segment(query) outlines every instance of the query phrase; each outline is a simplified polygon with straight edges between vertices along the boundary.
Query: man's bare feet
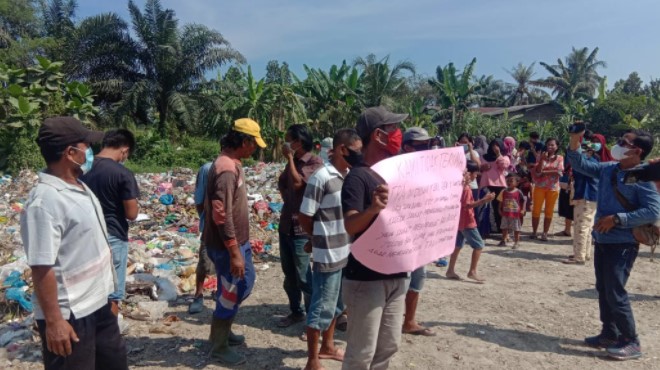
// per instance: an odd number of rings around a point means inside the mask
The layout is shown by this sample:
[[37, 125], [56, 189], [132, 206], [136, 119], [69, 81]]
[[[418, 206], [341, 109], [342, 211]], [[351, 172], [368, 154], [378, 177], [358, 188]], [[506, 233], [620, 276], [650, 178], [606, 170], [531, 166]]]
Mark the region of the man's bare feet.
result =
[[453, 272], [447, 272], [446, 275], [447, 278], [453, 280], [462, 280], [462, 278], [460, 276]]
[[320, 359], [331, 359], [336, 361], [340, 361], [340, 362], [344, 360], [344, 350], [340, 348], [334, 347], [334, 348], [326, 350], [321, 350], [318, 355]]
[[484, 283], [485, 281], [486, 280], [480, 277], [475, 273], [468, 273], [467, 277], [479, 283]]

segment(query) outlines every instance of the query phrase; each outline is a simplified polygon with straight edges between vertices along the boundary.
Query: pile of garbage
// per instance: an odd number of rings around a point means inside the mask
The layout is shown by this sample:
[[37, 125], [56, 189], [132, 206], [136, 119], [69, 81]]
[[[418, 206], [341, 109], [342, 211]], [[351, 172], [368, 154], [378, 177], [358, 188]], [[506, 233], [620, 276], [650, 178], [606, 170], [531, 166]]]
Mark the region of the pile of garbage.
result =
[[[169, 302], [180, 301], [195, 291], [195, 273], [200, 245], [199, 219], [196, 210], [194, 197], [196, 170], [178, 168], [166, 173], [152, 173], [136, 175], [140, 191], [140, 213], [137, 220], [131, 223], [129, 233], [129, 259], [127, 273], [127, 299], [123, 308], [125, 315], [138, 320], [161, 320]], [[7, 175], [0, 177], [0, 302], [0, 349], [4, 347], [10, 353], [35, 335], [30, 298], [33, 290], [31, 278], [20, 236], [20, 215], [30, 190], [38, 181], [37, 175], [30, 171], [24, 171], [14, 178]], [[250, 214], [250, 234], [257, 270], [268, 269], [268, 263], [279, 257], [278, 229], [282, 200], [277, 188], [277, 178], [284, 168], [282, 164], [259, 163], [254, 166], [245, 168]], [[211, 291], [216, 289], [216, 278], [210, 275], [203, 286]]]

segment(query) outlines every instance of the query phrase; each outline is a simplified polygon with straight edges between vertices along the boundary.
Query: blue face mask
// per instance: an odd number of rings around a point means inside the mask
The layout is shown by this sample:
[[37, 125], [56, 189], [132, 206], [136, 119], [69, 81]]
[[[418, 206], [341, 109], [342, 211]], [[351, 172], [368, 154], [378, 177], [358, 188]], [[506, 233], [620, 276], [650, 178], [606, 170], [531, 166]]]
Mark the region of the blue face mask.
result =
[[601, 143], [591, 143], [591, 147], [594, 151], [598, 152], [600, 151], [602, 147]]
[[[88, 173], [92, 168], [93, 163], [94, 159], [94, 155], [93, 150], [89, 146], [85, 151], [85, 162], [81, 164], [78, 163], [74, 161], [73, 162], [80, 166], [81, 169], [83, 173], [84, 174]], [[82, 149], [72, 146], [73, 149], [80, 151]]]

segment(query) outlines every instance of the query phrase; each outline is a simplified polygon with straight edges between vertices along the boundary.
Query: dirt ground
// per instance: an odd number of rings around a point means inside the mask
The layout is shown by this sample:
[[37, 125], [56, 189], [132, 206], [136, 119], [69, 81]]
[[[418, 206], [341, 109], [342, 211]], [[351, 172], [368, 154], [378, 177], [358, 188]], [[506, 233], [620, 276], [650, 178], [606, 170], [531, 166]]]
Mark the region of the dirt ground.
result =
[[[603, 352], [582, 346], [584, 336], [597, 334], [599, 329], [598, 311], [592, 266], [563, 265], [559, 261], [573, 251], [568, 237], [554, 237], [548, 242], [534, 242], [525, 236], [519, 250], [496, 247], [497, 240], [489, 239], [480, 264], [480, 274], [488, 280], [482, 285], [464, 281], [451, 281], [444, 278], [446, 269], [430, 265], [418, 312], [418, 320], [434, 329], [439, 334], [435, 337], [419, 337], [404, 335], [400, 349], [391, 362], [390, 369], [433, 369], [450, 367], [460, 369], [601, 369], [625, 367], [629, 369], [660, 369], [660, 289], [658, 272], [660, 260], [649, 262], [649, 247], [642, 248], [628, 284], [644, 356], [640, 359], [621, 364], [607, 359]], [[277, 318], [287, 314], [286, 296], [281, 286], [283, 275], [277, 261], [270, 261], [267, 269], [258, 271], [258, 280], [253, 294], [241, 309], [235, 330], [246, 335], [247, 344], [238, 349], [249, 358], [244, 369], [302, 369], [306, 361], [306, 344], [298, 338], [304, 329], [302, 324], [284, 329], [276, 328]], [[130, 320], [130, 327], [126, 336], [130, 367], [136, 369], [226, 369], [207, 359], [209, 325], [213, 304], [212, 299], [206, 299], [206, 312], [189, 316], [184, 300], [170, 305], [170, 313], [182, 319], [171, 328], [173, 334], [154, 334], [149, 331], [153, 324]], [[43, 367], [37, 358], [29, 361], [14, 361], [11, 367], [19, 369], [37, 369]], [[467, 275], [470, 249], [466, 249], [459, 259], [457, 273]], [[327, 360], [323, 363], [327, 370], [340, 369], [340, 363]], [[338, 332], [336, 339], [340, 346], [345, 346], [345, 334]], [[564, 228], [557, 219], [551, 232], [556, 232]]]

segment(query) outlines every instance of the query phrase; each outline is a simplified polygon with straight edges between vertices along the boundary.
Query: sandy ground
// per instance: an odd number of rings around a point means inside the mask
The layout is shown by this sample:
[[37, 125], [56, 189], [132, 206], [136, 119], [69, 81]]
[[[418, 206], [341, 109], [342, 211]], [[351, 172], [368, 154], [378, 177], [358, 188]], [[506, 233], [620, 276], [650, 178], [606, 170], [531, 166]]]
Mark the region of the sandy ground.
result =
[[[592, 266], [563, 265], [559, 261], [573, 251], [568, 237], [555, 237], [549, 242], [533, 242], [525, 236], [519, 251], [495, 246], [498, 241], [489, 239], [480, 264], [480, 273], [488, 281], [482, 285], [464, 281], [451, 281], [444, 278], [446, 268], [430, 266], [418, 313], [418, 320], [434, 329], [439, 334], [435, 337], [420, 337], [404, 335], [400, 349], [391, 362], [390, 369], [433, 369], [450, 367], [460, 369], [605, 369], [609, 368], [660, 369], [660, 291], [658, 271], [660, 260], [649, 262], [649, 247], [642, 248], [628, 284], [644, 355], [641, 359], [622, 364], [604, 357], [604, 352], [581, 346], [582, 338], [599, 332], [598, 311]], [[286, 296], [281, 286], [283, 276], [278, 263], [270, 261], [268, 269], [258, 272], [258, 281], [253, 294], [241, 309], [235, 330], [246, 335], [248, 344], [238, 349], [248, 357], [248, 363], [240, 367], [246, 369], [301, 369], [306, 361], [306, 344], [298, 338], [304, 329], [302, 323], [286, 329], [276, 328], [277, 318], [287, 314]], [[148, 331], [153, 324], [130, 320], [130, 328], [126, 336], [130, 367], [134, 369], [226, 369], [207, 359], [209, 324], [213, 302], [207, 298], [205, 313], [189, 316], [186, 303], [171, 304], [169, 313], [177, 315], [181, 320], [172, 327], [173, 334], [152, 334]], [[43, 368], [38, 359], [29, 361], [14, 361], [12, 368], [25, 369]], [[469, 263], [469, 249], [465, 249], [458, 262], [457, 273], [466, 275]], [[326, 360], [323, 365], [329, 370], [341, 368], [340, 363]], [[339, 331], [336, 339], [340, 346], [345, 346], [344, 335]], [[556, 220], [552, 233], [561, 230], [562, 226]]]

